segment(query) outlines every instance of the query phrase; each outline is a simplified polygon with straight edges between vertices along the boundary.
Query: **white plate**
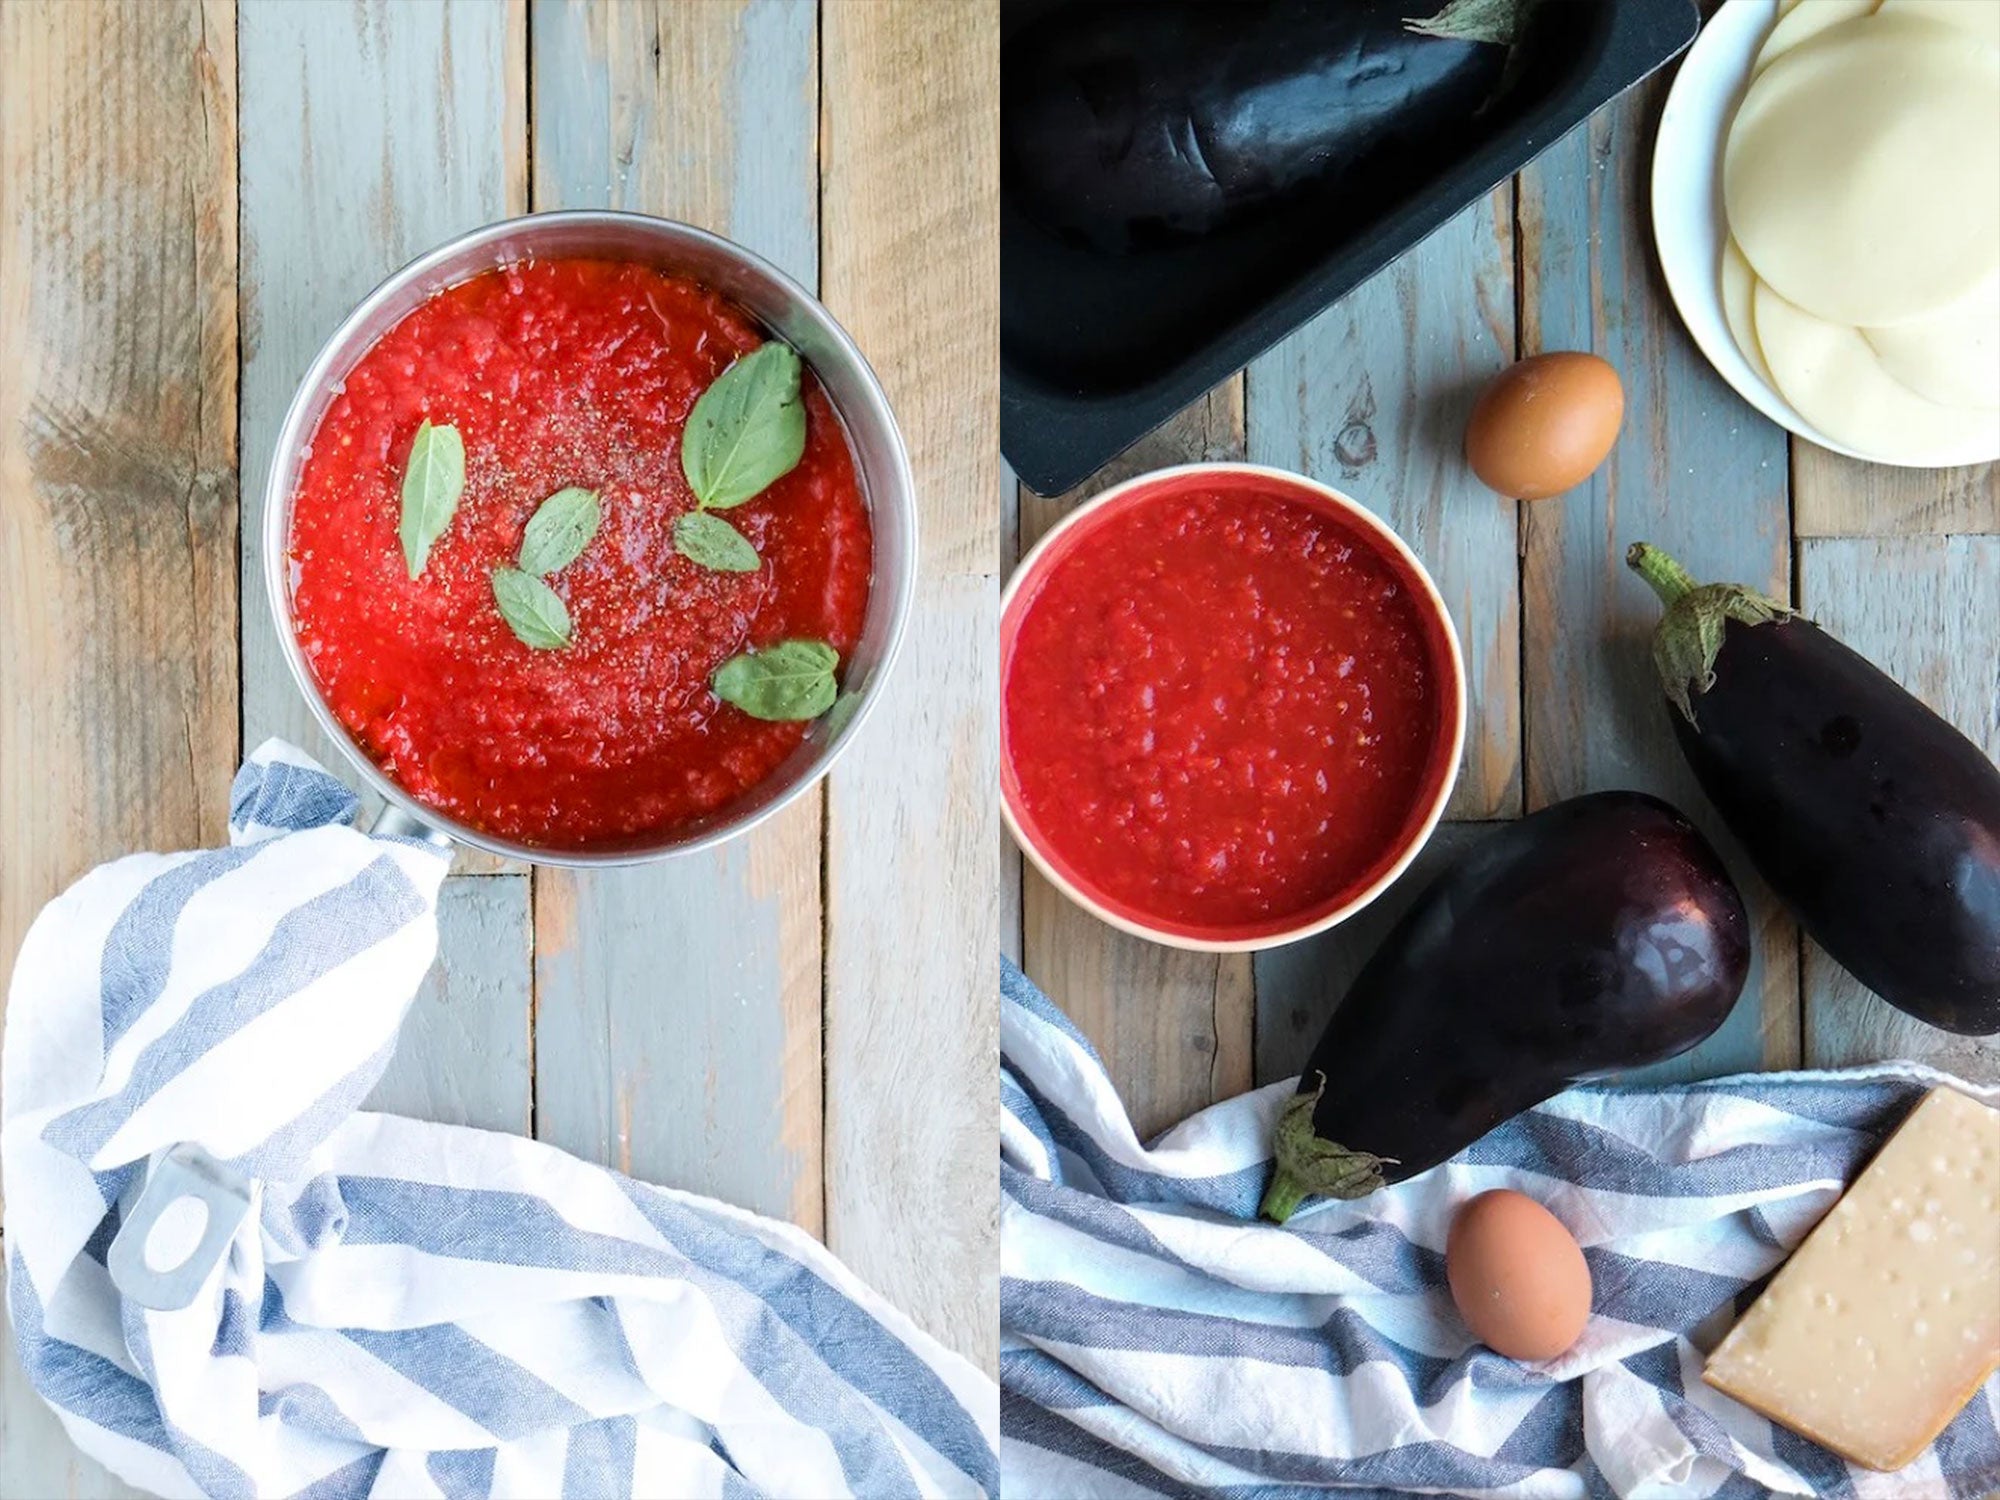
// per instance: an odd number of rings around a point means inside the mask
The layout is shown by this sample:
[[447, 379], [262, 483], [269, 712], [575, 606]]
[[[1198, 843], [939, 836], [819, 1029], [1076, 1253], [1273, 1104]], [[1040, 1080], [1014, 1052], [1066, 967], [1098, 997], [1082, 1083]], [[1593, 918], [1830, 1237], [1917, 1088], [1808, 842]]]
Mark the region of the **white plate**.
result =
[[[1752, 61], [1780, 11], [1777, 0], [1726, 0], [1704, 26], [1682, 62], [1660, 119], [1653, 160], [1651, 207], [1655, 240], [1669, 294], [1695, 343], [1724, 380], [1762, 414], [1793, 433], [1830, 450], [1873, 463], [1894, 463], [1833, 441], [1812, 426], [1752, 368], [1728, 329], [1721, 300], [1719, 266], [1727, 229], [1720, 178], [1724, 136], [1748, 82]], [[2000, 459], [1999, 451], [1980, 461]]]

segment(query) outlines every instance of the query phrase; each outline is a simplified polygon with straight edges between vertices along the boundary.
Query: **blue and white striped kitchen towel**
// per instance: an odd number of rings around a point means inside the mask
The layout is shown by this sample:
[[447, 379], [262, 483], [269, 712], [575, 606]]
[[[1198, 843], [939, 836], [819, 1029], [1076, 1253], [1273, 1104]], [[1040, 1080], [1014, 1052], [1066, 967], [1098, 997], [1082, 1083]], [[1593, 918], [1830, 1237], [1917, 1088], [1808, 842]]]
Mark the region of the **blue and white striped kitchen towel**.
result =
[[[1007, 1496], [1105, 1500], [1211, 1495], [1267, 1498], [1341, 1486], [1379, 1496], [1630, 1497], [1639, 1500], [1803, 1494], [1968, 1500], [2000, 1486], [2000, 1377], [1990, 1380], [1926, 1455], [1896, 1476], [1856, 1470], [1701, 1383], [1701, 1362], [1756, 1286], [1802, 1238], [1926, 1087], [1955, 1080], [1908, 1066], [1740, 1077], [1680, 1088], [1577, 1088], [1498, 1128], [1449, 1163], [1367, 1199], [1306, 1210], [1285, 1229], [1253, 1220], [1268, 1171], [1270, 1129], [1293, 1084], [1276, 1084], [1205, 1110], [1147, 1147], [1138, 1140], [1094, 1050], [1050, 1002], [1003, 962], [1002, 1487]], [[1452, 1208], [1480, 1190], [1512, 1186], [1549, 1205], [1583, 1242], [1595, 1283], [1593, 1318], [1580, 1344], [1559, 1361], [1524, 1367], [1475, 1345], [1448, 1299], [1441, 1253]]]
[[[355, 832], [353, 797], [298, 752], [267, 744], [237, 778], [228, 850], [128, 857], [97, 869], [47, 908], [28, 933], [12, 981], [1, 1079], [9, 1308], [23, 1366], [79, 1446], [130, 1482], [162, 1495], [360, 1497], [965, 1496], [996, 1493], [998, 1395], [990, 1380], [919, 1332], [801, 1231], [708, 1200], [645, 1185], [528, 1139], [355, 1111], [393, 1052], [398, 1027], [436, 948], [435, 900], [448, 862], [432, 847]], [[251, 1212], [190, 1307], [151, 1312], [118, 1293], [106, 1250], [152, 1161], [190, 1141], [250, 1180]]]

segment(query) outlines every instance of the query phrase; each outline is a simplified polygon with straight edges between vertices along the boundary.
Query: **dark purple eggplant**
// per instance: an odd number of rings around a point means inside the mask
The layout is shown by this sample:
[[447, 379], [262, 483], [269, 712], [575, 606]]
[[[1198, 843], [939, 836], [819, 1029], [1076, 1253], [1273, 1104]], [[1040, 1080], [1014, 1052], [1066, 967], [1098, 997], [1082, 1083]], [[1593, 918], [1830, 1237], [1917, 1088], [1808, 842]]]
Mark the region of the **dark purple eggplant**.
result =
[[1329, 1022], [1275, 1131], [1276, 1168], [1261, 1211], [1281, 1223], [1310, 1195], [1357, 1198], [1439, 1164], [1506, 1120], [1584, 1078], [1660, 1061], [1686, 1051], [1717, 1030], [1742, 991], [1751, 957], [1748, 918], [1740, 896], [1711, 845], [1675, 808], [1649, 795], [1616, 790], [1563, 801], [1492, 832], [1421, 895], [1359, 974]]
[[1427, 152], [1447, 152], [1503, 82], [1513, 33], [1533, 0], [1486, 8], [1470, 30], [1450, 7], [1421, 34], [1406, 18], [1421, 0], [1121, 0], [1086, 1], [1056, 9], [1009, 36], [1003, 48], [1002, 163], [1008, 188], [1030, 216], [1061, 236], [1115, 252], [1206, 233], [1302, 186], [1370, 168], [1417, 173]]
[[2000, 770], [1969, 739], [1865, 658], [1780, 603], [1741, 585], [1698, 585], [1670, 556], [1642, 542], [1627, 557], [1668, 606], [1654, 640], [1654, 654], [1679, 746], [1705, 792], [1764, 878], [1821, 947], [1871, 990], [1904, 1012], [1944, 1030], [1978, 1037], [2000, 1032]]

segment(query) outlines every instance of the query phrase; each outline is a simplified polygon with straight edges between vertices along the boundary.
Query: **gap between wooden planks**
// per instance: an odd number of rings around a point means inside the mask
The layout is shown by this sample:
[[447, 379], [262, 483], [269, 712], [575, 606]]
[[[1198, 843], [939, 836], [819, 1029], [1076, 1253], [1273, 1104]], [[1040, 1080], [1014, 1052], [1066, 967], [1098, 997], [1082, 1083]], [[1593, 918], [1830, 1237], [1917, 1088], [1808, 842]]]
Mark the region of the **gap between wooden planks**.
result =
[[[1602, 786], [1654, 789], [1688, 810], [1723, 847], [1751, 905], [1759, 955], [1743, 1003], [1702, 1049], [1637, 1076], [1659, 1080], [1895, 1055], [1930, 1057], [1973, 1077], [2000, 1073], [2000, 1050], [1914, 1025], [1856, 986], [1809, 943], [1759, 882], [1701, 797], [1665, 729], [1644, 648], [1657, 608], [1623, 569], [1623, 547], [1641, 537], [1668, 545], [1708, 574], [1757, 583], [1795, 597], [1993, 748], [2000, 739], [2000, 629], [1987, 602], [2000, 597], [2000, 559], [1983, 538], [1933, 536], [1946, 531], [2000, 531], [2000, 468], [1913, 472], [1840, 461], [1761, 421], [1699, 360], [1656, 283], [1642, 193], [1664, 76], [1581, 126], [1515, 180], [1250, 366], [1247, 425], [1239, 381], [1218, 390], [1075, 493], [1050, 502], [1019, 491], [1019, 552], [1071, 505], [1130, 473], [1191, 459], [1241, 456], [1309, 473], [1378, 505], [1417, 544], [1453, 603], [1474, 675], [1473, 734], [1452, 817], [1410, 875], [1370, 911], [1331, 934], [1256, 957], [1254, 986], [1211, 958], [1174, 953], [1110, 931], [1072, 907], [1006, 848], [1002, 870], [1018, 885], [1021, 960], [1098, 1045], [1144, 1136], [1249, 1083], [1251, 1072], [1209, 1063], [1253, 1053], [1258, 1083], [1294, 1073], [1359, 965], [1419, 888], [1496, 819]], [[1627, 385], [1627, 427], [1606, 469], [1569, 497], [1520, 508], [1518, 585], [1513, 550], [1487, 533], [1496, 514], [1511, 533], [1516, 507], [1486, 497], [1464, 472], [1457, 440], [1476, 385], [1515, 356], [1559, 348], [1597, 349], [1618, 365]], [[1819, 541], [1872, 531], [1900, 534], [1894, 543]], [[1904, 614], [1937, 622], [1931, 635], [1897, 626]]]
[[[917, 5], [860, 7], [842, 17], [841, 97], [820, 111], [818, 10], [793, 3], [584, 7], [509, 4], [255, 4], [122, 10], [116, 32], [64, 30], [73, 8], [8, 6], [8, 55], [46, 86], [7, 84], [9, 337], [31, 328], [11, 311], [41, 297], [69, 321], [8, 366], [31, 371], [45, 348], [166, 359], [169, 367], [83, 371], [91, 412], [133, 408], [100, 484], [71, 463], [51, 503], [11, 482], [31, 453], [7, 447], [9, 569], [43, 566], [26, 544], [107, 549], [57, 558], [74, 575], [10, 592], [17, 640], [36, 643], [34, 680], [10, 652], [6, 691], [47, 721], [3, 742], [18, 808], [75, 837], [13, 840], [59, 859], [6, 862], [8, 952], [39, 901], [104, 853], [218, 840], [228, 779], [240, 752], [232, 663], [241, 608], [243, 731], [313, 737], [268, 638], [254, 544], [265, 457], [295, 380], [326, 331], [384, 272], [454, 233], [528, 206], [531, 76], [537, 81], [532, 148], [551, 200], [570, 166], [578, 199], [678, 211], [758, 243], [760, 229], [793, 235], [792, 270], [817, 281], [820, 144], [856, 195], [830, 251], [848, 257], [827, 294], [882, 368], [912, 439], [928, 509], [923, 647], [898, 669], [905, 730], [943, 730], [947, 760], [913, 780], [860, 744], [827, 795], [851, 835], [821, 852], [820, 809], [809, 802], [788, 847], [780, 829], [682, 877], [679, 901], [639, 884], [608, 893], [588, 914], [551, 880], [531, 913], [525, 875], [448, 886], [446, 938], [475, 944], [433, 976], [378, 1101], [555, 1139], [633, 1170], [794, 1218], [831, 1237], [862, 1274], [974, 1357], [991, 1362], [992, 1152], [994, 903], [982, 851], [992, 845], [990, 703], [992, 510], [965, 497], [996, 486], [991, 432], [965, 450], [966, 412], [993, 411], [994, 240], [989, 158], [992, 7], [964, 6], [941, 48], [934, 14]], [[243, 578], [235, 588], [236, 146], [242, 143]], [[873, 871], [902, 818], [931, 836], [898, 846], [916, 899], [896, 904]], [[95, 303], [88, 276], [31, 283], [81, 231], [110, 292]], [[63, 161], [93, 159], [39, 138], [63, 130], [114, 142], [98, 172], [49, 186]], [[822, 863], [851, 867], [856, 899], [822, 939]], [[160, 432], [205, 434], [194, 460], [143, 450]], [[539, 1008], [528, 995], [530, 922], [545, 938]], [[219, 54], [220, 101], [186, 93]], [[229, 219], [182, 226], [219, 191]], [[95, 204], [106, 174], [127, 171], [112, 211]], [[829, 1216], [825, 1182], [835, 1173], [849, 1199]], [[161, 331], [160, 307], [205, 309]], [[38, 391], [25, 377], [5, 387], [24, 406]], [[178, 292], [177, 274], [198, 282], [209, 302]], [[47, 386], [73, 395], [77, 372]]]
[[[984, 858], [994, 832], [991, 656], [996, 472], [997, 208], [989, 172], [997, 127], [996, 8], [983, 2], [940, 12], [919, 4], [826, 7], [756, 4], [533, 9], [534, 207], [617, 205], [689, 219], [744, 241], [820, 292], [880, 373], [912, 450], [924, 538], [910, 640], [873, 724], [817, 796], [718, 856], [625, 873], [537, 872], [537, 1127], [579, 1149], [619, 1153], [642, 1175], [727, 1182], [726, 1196], [795, 1217], [931, 1330], [990, 1367], [997, 1355], [991, 1284], [997, 1209], [990, 1125], [998, 1095], [992, 966], [998, 915]], [[657, 978], [692, 966], [702, 1009], [690, 1015]]]
[[[147, 9], [0, 4], [0, 995], [29, 922], [44, 903], [98, 862], [138, 849], [175, 849], [221, 839], [238, 748], [236, 657], [237, 399], [236, 42], [234, 13], [225, 0], [181, 0]], [[77, 1452], [20, 1371], [8, 1332], [0, 1332], [0, 1496], [133, 1497], [135, 1493]]]

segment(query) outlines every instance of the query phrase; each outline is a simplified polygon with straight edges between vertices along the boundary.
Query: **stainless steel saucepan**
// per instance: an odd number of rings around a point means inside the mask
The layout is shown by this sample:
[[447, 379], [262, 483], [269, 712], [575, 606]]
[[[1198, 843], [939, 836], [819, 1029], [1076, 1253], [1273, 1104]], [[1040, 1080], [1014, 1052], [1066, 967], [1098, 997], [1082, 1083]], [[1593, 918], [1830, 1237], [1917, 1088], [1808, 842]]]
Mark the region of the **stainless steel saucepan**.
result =
[[[340, 325], [309, 367], [287, 412], [267, 481], [262, 542], [268, 600], [285, 660], [319, 723], [341, 745], [357, 773], [388, 804], [375, 827], [469, 846], [505, 857], [564, 866], [626, 865], [711, 847], [754, 826], [812, 787], [860, 730], [901, 642], [913, 592], [917, 539], [914, 487], [905, 446], [881, 386], [855, 344], [811, 294], [762, 258], [720, 237], [685, 224], [628, 213], [582, 211], [539, 214], [503, 221], [461, 236], [410, 263], [375, 289]], [[802, 745], [768, 778], [717, 814], [654, 838], [583, 849], [551, 849], [516, 842], [467, 827], [412, 797], [377, 765], [332, 714], [307, 666], [293, 624], [288, 547], [292, 507], [312, 434], [346, 377], [381, 335], [436, 293], [486, 271], [523, 260], [562, 258], [630, 259], [702, 283], [730, 299], [795, 348], [824, 388], [848, 436], [873, 530], [873, 579], [859, 643], [845, 664], [843, 691], [856, 697], [851, 707], [815, 721]]]

